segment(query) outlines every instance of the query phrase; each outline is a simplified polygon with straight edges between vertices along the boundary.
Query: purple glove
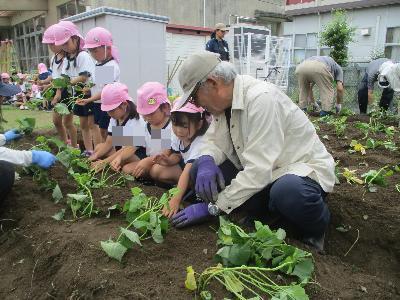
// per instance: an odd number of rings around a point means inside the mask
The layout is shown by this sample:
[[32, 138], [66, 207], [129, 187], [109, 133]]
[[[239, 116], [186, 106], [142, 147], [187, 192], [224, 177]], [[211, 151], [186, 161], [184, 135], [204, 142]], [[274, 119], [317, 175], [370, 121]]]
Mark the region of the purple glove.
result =
[[191, 225], [199, 223], [201, 223], [206, 220], [211, 216], [208, 211], [208, 204], [203, 202], [191, 205], [182, 210], [173, 216], [171, 220], [172, 225], [176, 227], [177, 228], [182, 228]]
[[225, 183], [223, 175], [219, 167], [215, 164], [214, 160], [211, 156], [207, 155], [202, 155], [198, 160], [198, 167], [195, 187], [196, 193], [203, 201], [214, 203], [217, 201], [218, 195], [218, 189], [217, 182], [221, 190], [225, 188]]

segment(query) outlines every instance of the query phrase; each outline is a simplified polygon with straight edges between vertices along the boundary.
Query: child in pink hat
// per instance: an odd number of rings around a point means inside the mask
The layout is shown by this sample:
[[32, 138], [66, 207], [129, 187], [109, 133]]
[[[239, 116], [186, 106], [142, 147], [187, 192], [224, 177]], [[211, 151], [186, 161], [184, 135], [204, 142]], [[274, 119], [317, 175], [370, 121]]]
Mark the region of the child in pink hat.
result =
[[[55, 45], [60, 45], [67, 54], [66, 59], [62, 73], [70, 77], [70, 82], [72, 86], [80, 83], [84, 84], [88, 83], [95, 70], [95, 66], [94, 62], [88, 53], [82, 50], [85, 41], [74, 24], [70, 22], [62, 21], [56, 26], [54, 31]], [[95, 146], [102, 141], [96, 133], [96, 129], [92, 110], [92, 106], [90, 103], [84, 106], [80, 105], [73, 105], [73, 111], [75, 115], [79, 116], [80, 124], [85, 150], [85, 155], [91, 155]], [[90, 93], [86, 93], [82, 98], [90, 98]], [[73, 89], [73, 96], [76, 96], [75, 89]], [[76, 102], [80, 102], [79, 98]]]
[[76, 103], [79, 105], [86, 105], [92, 102], [92, 107], [94, 118], [94, 122], [97, 127], [96, 133], [100, 135], [100, 139], [104, 142], [107, 137], [107, 131], [110, 120], [109, 116], [106, 112], [101, 110], [101, 94], [102, 90], [105, 85], [103, 80], [103, 82], [96, 80], [96, 73], [98, 73], [98, 77], [105, 72], [111, 75], [108, 83], [119, 82], [120, 78], [120, 69], [118, 64], [119, 60], [119, 56], [116, 48], [113, 44], [111, 33], [107, 30], [101, 27], [95, 27], [86, 34], [84, 48], [88, 49], [93, 59], [97, 61], [95, 74], [92, 75], [92, 80], [95, 85], [91, 90], [91, 97], [81, 100]]
[[156, 179], [159, 181], [168, 182], [168, 180], [172, 180], [178, 177], [177, 186], [179, 190], [178, 194], [171, 198], [169, 202], [169, 207], [163, 208], [163, 214], [169, 218], [175, 215], [178, 211], [183, 198], [186, 192], [190, 190], [189, 184], [191, 167], [193, 162], [201, 156], [201, 149], [207, 145], [204, 135], [207, 130], [209, 125], [208, 118], [208, 113], [202, 108], [188, 102], [182, 107], [178, 109], [176, 104], [171, 111], [171, 118], [173, 133], [171, 140], [171, 149], [166, 150], [161, 154], [155, 157], [155, 163], [152, 169], [152, 173], [157, 174], [162, 174], [162, 177]]
[[10, 83], [10, 76], [9, 74], [4, 72], [4, 73], [1, 74], [1, 80], [3, 83], [8, 84]]
[[[143, 117], [146, 122], [145, 138], [146, 146], [146, 152], [147, 158], [143, 159], [139, 162], [135, 162], [125, 165], [123, 169], [124, 172], [131, 174], [137, 178], [144, 177], [149, 177], [155, 179], [160, 178], [159, 174], [152, 173], [152, 168], [154, 164], [154, 158], [164, 150], [169, 149], [171, 144], [171, 137], [172, 129], [170, 121], [170, 104], [167, 95], [166, 89], [161, 83], [155, 82], [147, 82], [140, 87], [137, 92], [137, 112]], [[176, 183], [179, 177], [178, 175], [171, 183]]]
[[[39, 80], [38, 84], [43, 91], [46, 91], [50, 86], [52, 80], [60, 77], [64, 68], [66, 54], [61, 45], [55, 45], [55, 33], [62, 30], [56, 23], [46, 29], [43, 35], [42, 43], [48, 45], [50, 49], [54, 54], [51, 60], [50, 67], [52, 71], [51, 76], [49, 76], [43, 80]], [[54, 111], [53, 112], [53, 123], [61, 140], [65, 143], [71, 144], [72, 147], [77, 148], [77, 130], [73, 122], [72, 107], [69, 106], [71, 113], [67, 115], [61, 115]], [[68, 94], [65, 89], [56, 89], [54, 98], [51, 101], [51, 106], [54, 106], [58, 103], [66, 102], [66, 98], [68, 98]]]
[[102, 91], [101, 96], [102, 100], [101, 109], [108, 114], [111, 118], [108, 130], [108, 135], [106, 141], [97, 145], [93, 153], [88, 159], [93, 161], [92, 166], [98, 171], [108, 164], [116, 171], [120, 171], [126, 163], [138, 161], [146, 156], [144, 147], [144, 141], [140, 144], [140, 139], [134, 137], [134, 135], [139, 136], [144, 135], [145, 124], [143, 120], [136, 111], [136, 106], [129, 95], [127, 86], [121, 83], [113, 83], [105, 86]]

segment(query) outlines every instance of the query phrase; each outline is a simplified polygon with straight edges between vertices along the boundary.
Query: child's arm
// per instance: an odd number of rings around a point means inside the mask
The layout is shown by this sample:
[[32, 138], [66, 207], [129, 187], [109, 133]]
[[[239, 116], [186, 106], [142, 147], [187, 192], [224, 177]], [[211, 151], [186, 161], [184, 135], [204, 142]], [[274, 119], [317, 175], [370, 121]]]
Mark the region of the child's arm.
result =
[[53, 106], [57, 104], [61, 99], [61, 89], [57, 89], [56, 92], [56, 93], [52, 101], [51, 102], [51, 103]]
[[107, 154], [111, 149], [112, 151], [112, 137], [108, 135], [105, 142], [100, 144], [97, 150], [89, 158], [89, 160], [93, 161], [98, 159], [102, 157]]
[[85, 105], [87, 104], [101, 99], [101, 92], [95, 94], [89, 98], [85, 99], [78, 99], [76, 102], [76, 104], [81, 105]]
[[79, 76], [78, 76], [70, 80], [71, 85], [74, 85], [78, 83], [85, 83], [89, 77], [85, 75], [81, 75]]
[[165, 166], [171, 166], [175, 165], [179, 163], [181, 159], [181, 154], [179, 153], [175, 153], [170, 149], [166, 149], [168, 150], [164, 150], [162, 153], [155, 156], [153, 161], [155, 164], [159, 164]]
[[190, 172], [192, 165], [191, 163], [187, 163], [179, 178], [178, 182], [177, 187], [179, 190], [178, 194], [171, 198], [169, 202], [169, 208], [165, 207], [163, 209], [163, 213], [166, 217], [170, 218], [178, 212], [180, 204], [182, 200], [182, 198], [185, 194], [189, 184], [190, 176]]

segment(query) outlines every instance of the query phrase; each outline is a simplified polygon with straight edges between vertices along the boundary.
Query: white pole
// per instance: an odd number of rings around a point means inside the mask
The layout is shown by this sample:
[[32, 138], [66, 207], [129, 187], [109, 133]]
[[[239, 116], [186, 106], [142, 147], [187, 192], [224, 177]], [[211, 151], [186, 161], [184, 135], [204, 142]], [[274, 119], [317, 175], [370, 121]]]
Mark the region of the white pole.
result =
[[206, 27], [206, 11], [205, 13], [206, 7], [206, 0], [203, 0], [203, 27]]

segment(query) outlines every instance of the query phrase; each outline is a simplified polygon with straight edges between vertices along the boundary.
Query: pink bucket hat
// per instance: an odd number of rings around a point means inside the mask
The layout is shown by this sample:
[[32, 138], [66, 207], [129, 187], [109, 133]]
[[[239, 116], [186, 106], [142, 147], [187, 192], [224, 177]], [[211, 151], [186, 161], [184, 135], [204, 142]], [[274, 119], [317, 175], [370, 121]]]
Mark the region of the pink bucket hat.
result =
[[43, 63], [39, 63], [38, 66], [38, 73], [41, 74], [48, 72], [48, 70], [45, 64]]
[[132, 98], [129, 95], [127, 85], [117, 82], [111, 84], [107, 84], [102, 90], [101, 95], [101, 110], [107, 112], [112, 110], [116, 108], [124, 102], [129, 101], [133, 102]]
[[119, 62], [119, 54], [118, 49], [114, 46], [113, 45], [113, 41], [111, 33], [106, 29], [101, 27], [96, 27], [92, 29], [86, 34], [85, 40], [85, 44], [84, 48], [90, 49], [92, 48], [96, 48], [102, 46], [107, 46], [111, 47], [111, 53], [115, 61]]
[[10, 75], [7, 73], [1, 73], [1, 79], [10, 79]]
[[43, 34], [42, 43], [47, 44], [54, 44], [55, 40], [54, 33], [54, 31], [56, 24], [49, 26], [44, 32]]
[[78, 36], [80, 39], [80, 48], [82, 49], [84, 45], [84, 40], [78, 29], [76, 25], [71, 22], [65, 21], [61, 21], [60, 23], [56, 24], [53, 30], [54, 30], [54, 43], [56, 46], [60, 46], [66, 43], [70, 38], [74, 36]]
[[138, 113], [142, 115], [146, 115], [150, 114], [154, 112], [159, 108], [161, 104], [166, 103], [171, 104], [168, 100], [166, 88], [161, 83], [155, 82], [147, 82], [140, 87], [137, 91], [137, 109]]
[[[179, 108], [179, 102], [180, 101], [176, 102], [171, 111], [171, 113], [174, 112], [179, 112], [196, 113], [200, 113], [200, 114], [204, 113], [205, 110], [201, 107], [197, 107], [197, 106], [189, 102], [186, 103], [183, 107]], [[177, 98], [175, 101], [179, 100], [181, 98]]]

